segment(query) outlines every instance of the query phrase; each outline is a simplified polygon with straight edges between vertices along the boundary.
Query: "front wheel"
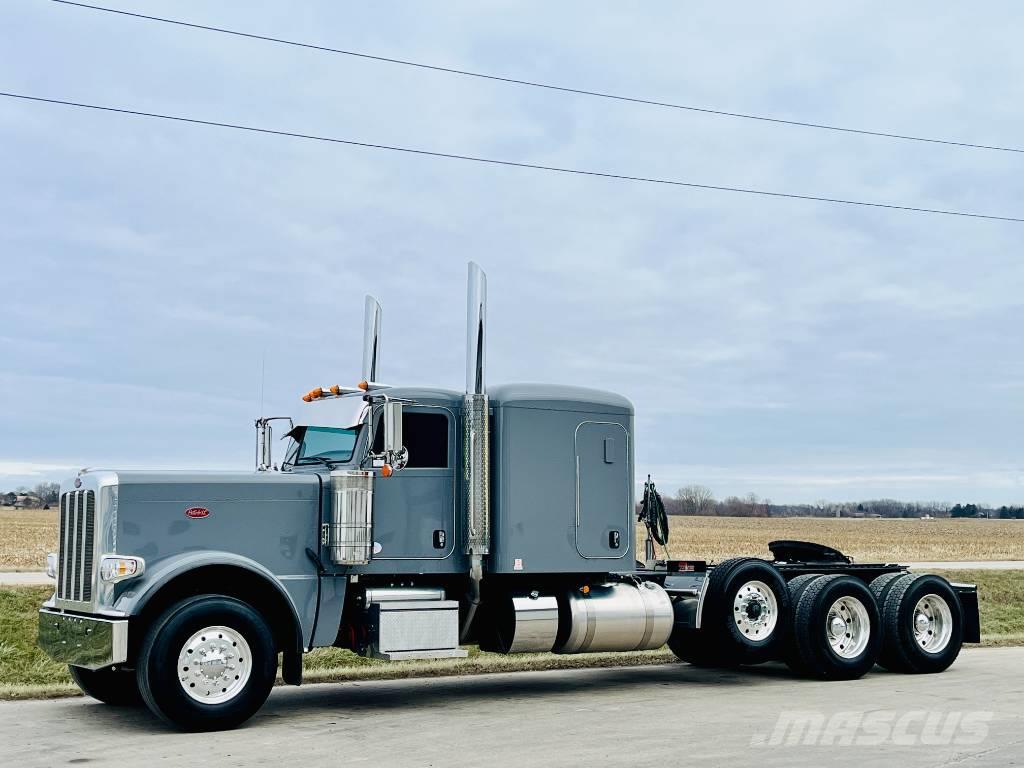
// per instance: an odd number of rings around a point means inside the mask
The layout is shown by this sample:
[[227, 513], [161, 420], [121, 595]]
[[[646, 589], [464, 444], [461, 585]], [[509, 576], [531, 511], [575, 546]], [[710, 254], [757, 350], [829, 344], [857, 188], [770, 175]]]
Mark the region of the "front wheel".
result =
[[134, 706], [142, 703], [134, 672], [116, 667], [94, 670], [69, 665], [69, 673], [76, 684], [85, 694], [103, 703], [113, 706]]
[[157, 716], [182, 730], [197, 731], [223, 730], [236, 727], [254, 714], [267, 699], [276, 677], [277, 659], [273, 636], [264, 618], [248, 604], [233, 598], [210, 595], [189, 598], [171, 607], [151, 626], [143, 642], [137, 666], [138, 685], [144, 701]]

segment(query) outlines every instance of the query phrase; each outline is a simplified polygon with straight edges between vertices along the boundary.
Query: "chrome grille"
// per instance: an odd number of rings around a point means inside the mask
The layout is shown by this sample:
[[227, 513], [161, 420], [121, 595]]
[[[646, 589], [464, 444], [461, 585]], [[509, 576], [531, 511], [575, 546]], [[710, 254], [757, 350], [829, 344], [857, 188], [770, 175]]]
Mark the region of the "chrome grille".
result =
[[60, 505], [60, 542], [57, 599], [79, 602], [88, 602], [92, 601], [96, 495], [94, 490], [75, 490], [62, 495]]

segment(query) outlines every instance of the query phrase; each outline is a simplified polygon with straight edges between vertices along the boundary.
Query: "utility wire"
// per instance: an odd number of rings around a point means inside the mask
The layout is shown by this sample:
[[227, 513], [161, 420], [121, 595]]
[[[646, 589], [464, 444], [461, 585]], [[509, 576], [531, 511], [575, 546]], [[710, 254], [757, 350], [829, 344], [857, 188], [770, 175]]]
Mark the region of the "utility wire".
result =
[[163, 17], [149, 15], [69, 0], [51, 0], [55, 3], [145, 20], [219, 33], [238, 37], [428, 70], [450, 74], [591, 97], [733, 118], [867, 136], [1001, 152], [1024, 153], [1024, 148], [984, 144], [903, 134], [781, 118], [666, 102], [502, 76], [325, 46]]
[[491, 158], [331, 137], [181, 116], [150, 112], [0, 91], [0, 97], [136, 116], [278, 136], [432, 157], [582, 176], [728, 192], [874, 208], [1020, 223], [1024, 223], [1024, 218], [942, 209], [938, 209], [800, 194], [788, 193], [749, 188], [691, 182], [686, 181], [544, 165]]

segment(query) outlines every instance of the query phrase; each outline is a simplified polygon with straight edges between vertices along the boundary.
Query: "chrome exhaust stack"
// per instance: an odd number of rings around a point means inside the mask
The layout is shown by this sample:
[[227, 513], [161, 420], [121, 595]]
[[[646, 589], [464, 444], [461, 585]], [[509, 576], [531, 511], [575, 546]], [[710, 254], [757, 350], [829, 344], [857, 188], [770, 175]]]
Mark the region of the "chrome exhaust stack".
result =
[[367, 295], [365, 299], [363, 356], [362, 367], [362, 381], [369, 383], [379, 382], [379, 359], [382, 311], [381, 306], [375, 297]]
[[466, 553], [470, 558], [470, 581], [469, 608], [461, 626], [460, 639], [465, 639], [480, 601], [480, 583], [482, 579], [483, 556], [489, 554], [490, 536], [489, 486], [489, 418], [485, 379], [486, 343], [486, 275], [476, 263], [470, 261], [468, 270], [466, 392], [463, 409], [464, 425], [464, 483], [466, 498]]
[[470, 261], [468, 279], [467, 347], [466, 392], [464, 400], [464, 447], [467, 500], [467, 531], [466, 554], [484, 555], [489, 553], [490, 533], [489, 496], [489, 436], [488, 399], [485, 386], [486, 334], [486, 275], [477, 264]]

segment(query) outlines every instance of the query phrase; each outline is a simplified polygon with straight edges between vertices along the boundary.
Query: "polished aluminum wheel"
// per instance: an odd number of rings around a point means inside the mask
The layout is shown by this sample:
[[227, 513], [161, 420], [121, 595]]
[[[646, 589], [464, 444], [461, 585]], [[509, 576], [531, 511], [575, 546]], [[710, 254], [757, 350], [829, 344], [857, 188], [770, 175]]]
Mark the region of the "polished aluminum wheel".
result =
[[243, 690], [251, 674], [252, 660], [249, 646], [244, 637], [237, 631], [225, 626], [210, 626], [193, 634], [182, 648], [178, 658], [178, 679], [183, 689], [192, 699], [207, 704], [219, 704], [231, 700]]
[[938, 653], [945, 649], [951, 640], [953, 629], [953, 618], [951, 609], [944, 599], [935, 594], [928, 594], [919, 600], [914, 609], [912, 617], [914, 635], [917, 645], [929, 653]]
[[734, 609], [734, 619], [740, 632], [752, 640], [759, 641], [768, 639], [777, 627], [779, 614], [778, 601], [774, 592], [766, 583], [757, 580], [744, 583], [735, 594], [733, 603]]
[[864, 604], [857, 598], [850, 596], [840, 598], [833, 603], [826, 616], [826, 630], [829, 643], [833, 652], [842, 658], [849, 659], [858, 657], [868, 645], [871, 632], [870, 616]]

